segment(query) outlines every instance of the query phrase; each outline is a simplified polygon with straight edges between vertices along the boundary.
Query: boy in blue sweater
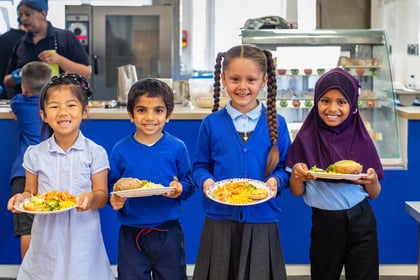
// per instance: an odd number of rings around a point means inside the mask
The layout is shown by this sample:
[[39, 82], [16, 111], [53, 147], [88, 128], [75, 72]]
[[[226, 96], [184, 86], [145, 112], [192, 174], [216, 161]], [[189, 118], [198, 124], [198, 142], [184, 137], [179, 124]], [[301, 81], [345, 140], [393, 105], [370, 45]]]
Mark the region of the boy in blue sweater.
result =
[[163, 129], [174, 109], [174, 99], [173, 90], [164, 82], [151, 78], [146, 78], [133, 84], [128, 94], [127, 109], [131, 121], [136, 127], [136, 132], [129, 135], [116, 143], [110, 157], [109, 188], [113, 189], [114, 184], [121, 178], [135, 178], [149, 181], [167, 186], [175, 187], [174, 191], [163, 195], [155, 196], [128, 198], [121, 197], [115, 194], [111, 195], [110, 202], [114, 210], [118, 210], [118, 219], [121, 223], [118, 246], [118, 276], [119, 280], [134, 279], [165, 279], [186, 279], [186, 269], [183, 232], [179, 221], [182, 211], [181, 201], [191, 196], [195, 190], [191, 176], [191, 165], [187, 148], [181, 140], [171, 135]]
[[[12, 195], [23, 192], [25, 187], [25, 171], [22, 165], [23, 161], [23, 156], [29, 145], [34, 145], [39, 143], [41, 139], [41, 135], [42, 121], [40, 115], [40, 98], [39, 94], [43, 86], [50, 80], [51, 74], [51, 70], [48, 64], [39, 61], [26, 64], [22, 69], [21, 75], [22, 79], [22, 94], [17, 94], [11, 99], [10, 104], [20, 131], [18, 149], [16, 158], [12, 166], [11, 171]], [[33, 215], [25, 213], [14, 214], [14, 236], [20, 237], [21, 257], [24, 257], [28, 249], [31, 237], [31, 230], [33, 219]]]

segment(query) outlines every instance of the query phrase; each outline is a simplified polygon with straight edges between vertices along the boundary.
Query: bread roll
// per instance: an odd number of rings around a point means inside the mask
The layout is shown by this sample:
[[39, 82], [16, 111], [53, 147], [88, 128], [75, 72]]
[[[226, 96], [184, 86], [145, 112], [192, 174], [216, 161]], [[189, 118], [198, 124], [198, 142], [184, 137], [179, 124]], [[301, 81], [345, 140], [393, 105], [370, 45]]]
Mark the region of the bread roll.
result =
[[358, 174], [362, 172], [363, 166], [357, 162], [356, 162], [352, 160], [341, 160], [334, 163], [334, 169], [335, 173], [346, 174]]
[[127, 178], [122, 178], [117, 181], [114, 185], [113, 187], [114, 191], [121, 191], [128, 190], [137, 189], [141, 188], [145, 184], [144, 181], [138, 180], [140, 179], [134, 178], [129, 177]]

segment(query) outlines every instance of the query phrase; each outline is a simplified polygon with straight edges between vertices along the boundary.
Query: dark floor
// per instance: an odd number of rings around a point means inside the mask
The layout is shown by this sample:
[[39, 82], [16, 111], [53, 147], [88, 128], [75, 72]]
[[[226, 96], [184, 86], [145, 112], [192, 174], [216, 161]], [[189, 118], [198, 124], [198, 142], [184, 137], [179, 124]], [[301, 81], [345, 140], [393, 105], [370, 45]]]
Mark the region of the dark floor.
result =
[[[415, 276], [380, 276], [379, 280], [417, 280], [417, 277]], [[289, 275], [288, 280], [310, 280], [310, 276], [290, 276]], [[0, 278], [0, 280], [15, 280], [15, 278]], [[188, 277], [188, 280], [191, 280], [192, 278], [193, 277]], [[339, 280], [345, 280], [345, 278], [343, 277]]]
[[[379, 280], [417, 280], [417, 277], [415, 276], [380, 276]], [[310, 280], [310, 276], [290, 276], [289, 275], [288, 280]], [[341, 276], [341, 280], [343, 280], [346, 278], [342, 277]]]
[[[417, 277], [415, 276], [380, 276], [379, 280], [417, 280]], [[288, 280], [310, 280], [310, 276], [290, 276], [289, 275]], [[192, 278], [193, 277], [188, 277], [188, 280], [191, 280]], [[345, 280], [345, 278], [343, 277], [339, 280]], [[2, 280], [1, 277], [0, 280]], [[7, 279], [10, 280], [12, 279]]]
[[[417, 276], [381, 276], [380, 275], [379, 280], [417, 280]], [[309, 280], [311, 279], [310, 276], [291, 276], [287, 277], [287, 280]], [[344, 276], [343, 278], [342, 276], [340, 280], [345, 280]], [[192, 278], [193, 277], [188, 277], [188, 280], [191, 280]]]

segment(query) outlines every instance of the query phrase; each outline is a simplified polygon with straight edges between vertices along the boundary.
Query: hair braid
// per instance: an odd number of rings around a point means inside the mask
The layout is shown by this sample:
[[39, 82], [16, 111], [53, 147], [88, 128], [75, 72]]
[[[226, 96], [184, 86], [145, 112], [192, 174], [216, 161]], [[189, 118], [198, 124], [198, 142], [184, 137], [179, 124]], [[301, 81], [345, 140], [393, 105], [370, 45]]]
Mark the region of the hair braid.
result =
[[219, 109], [220, 99], [221, 81], [220, 83], [221, 77], [220, 78], [221, 72], [221, 67], [222, 67], [221, 63], [223, 56], [224, 58], [225, 53], [221, 52], [217, 54], [215, 67], [214, 76], [214, 85], [213, 83], [214, 91], [213, 95], [214, 101], [212, 112], [218, 111], [217, 110]]
[[277, 147], [278, 135], [278, 125], [277, 120], [276, 105], [277, 85], [276, 78], [275, 67], [271, 52], [267, 50], [263, 50], [264, 53], [267, 59], [267, 72], [268, 76], [267, 87], [267, 119], [269, 128], [270, 140], [272, 146], [268, 155], [267, 161], [266, 172], [266, 177], [270, 174], [275, 167], [279, 161], [279, 152]]

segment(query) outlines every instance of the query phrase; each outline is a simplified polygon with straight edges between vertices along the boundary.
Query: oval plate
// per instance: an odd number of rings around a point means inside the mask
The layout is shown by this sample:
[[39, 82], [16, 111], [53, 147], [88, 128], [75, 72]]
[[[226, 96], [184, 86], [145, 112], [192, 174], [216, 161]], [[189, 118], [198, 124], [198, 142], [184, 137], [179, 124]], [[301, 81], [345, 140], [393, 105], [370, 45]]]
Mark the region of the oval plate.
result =
[[317, 178], [324, 179], [343, 180], [357, 180], [363, 177], [368, 175], [366, 173], [354, 174], [345, 174], [333, 173], [319, 172], [315, 172], [309, 171], [308, 174], [310, 174]]
[[169, 193], [174, 191], [177, 187], [161, 187], [159, 188], [142, 188], [138, 189], [126, 190], [121, 191], [111, 192], [111, 194], [115, 194], [121, 197], [125, 197], [129, 198], [134, 197], [141, 197], [157, 195], [161, 195], [165, 193]]
[[[25, 210], [23, 206], [23, 204], [29, 200], [31, 199], [29, 198], [27, 198], [14, 207], [18, 211], [30, 214], [41, 215], [45, 215], [56, 214], [69, 211], [70, 210], [77, 207], [77, 204], [71, 207], [63, 209], [51, 211], [35, 211]], [[76, 202], [78, 198], [77, 196], [76, 200]]]
[[[249, 206], [259, 204], [265, 202], [270, 199], [272, 198], [273, 192], [264, 182], [257, 180], [246, 178], [235, 178], [231, 179], [228, 179], [220, 181], [217, 182], [210, 186], [206, 193], [208, 197], [209, 198], [214, 201], [222, 204], [234, 206]], [[262, 188], [268, 192], [268, 194], [264, 199], [258, 200], [253, 200], [252, 202], [246, 203], [232, 203], [224, 201], [217, 200], [214, 196], [213, 193], [216, 189], [228, 183], [237, 182], [242, 182], [244, 181], [253, 185], [258, 188]]]

